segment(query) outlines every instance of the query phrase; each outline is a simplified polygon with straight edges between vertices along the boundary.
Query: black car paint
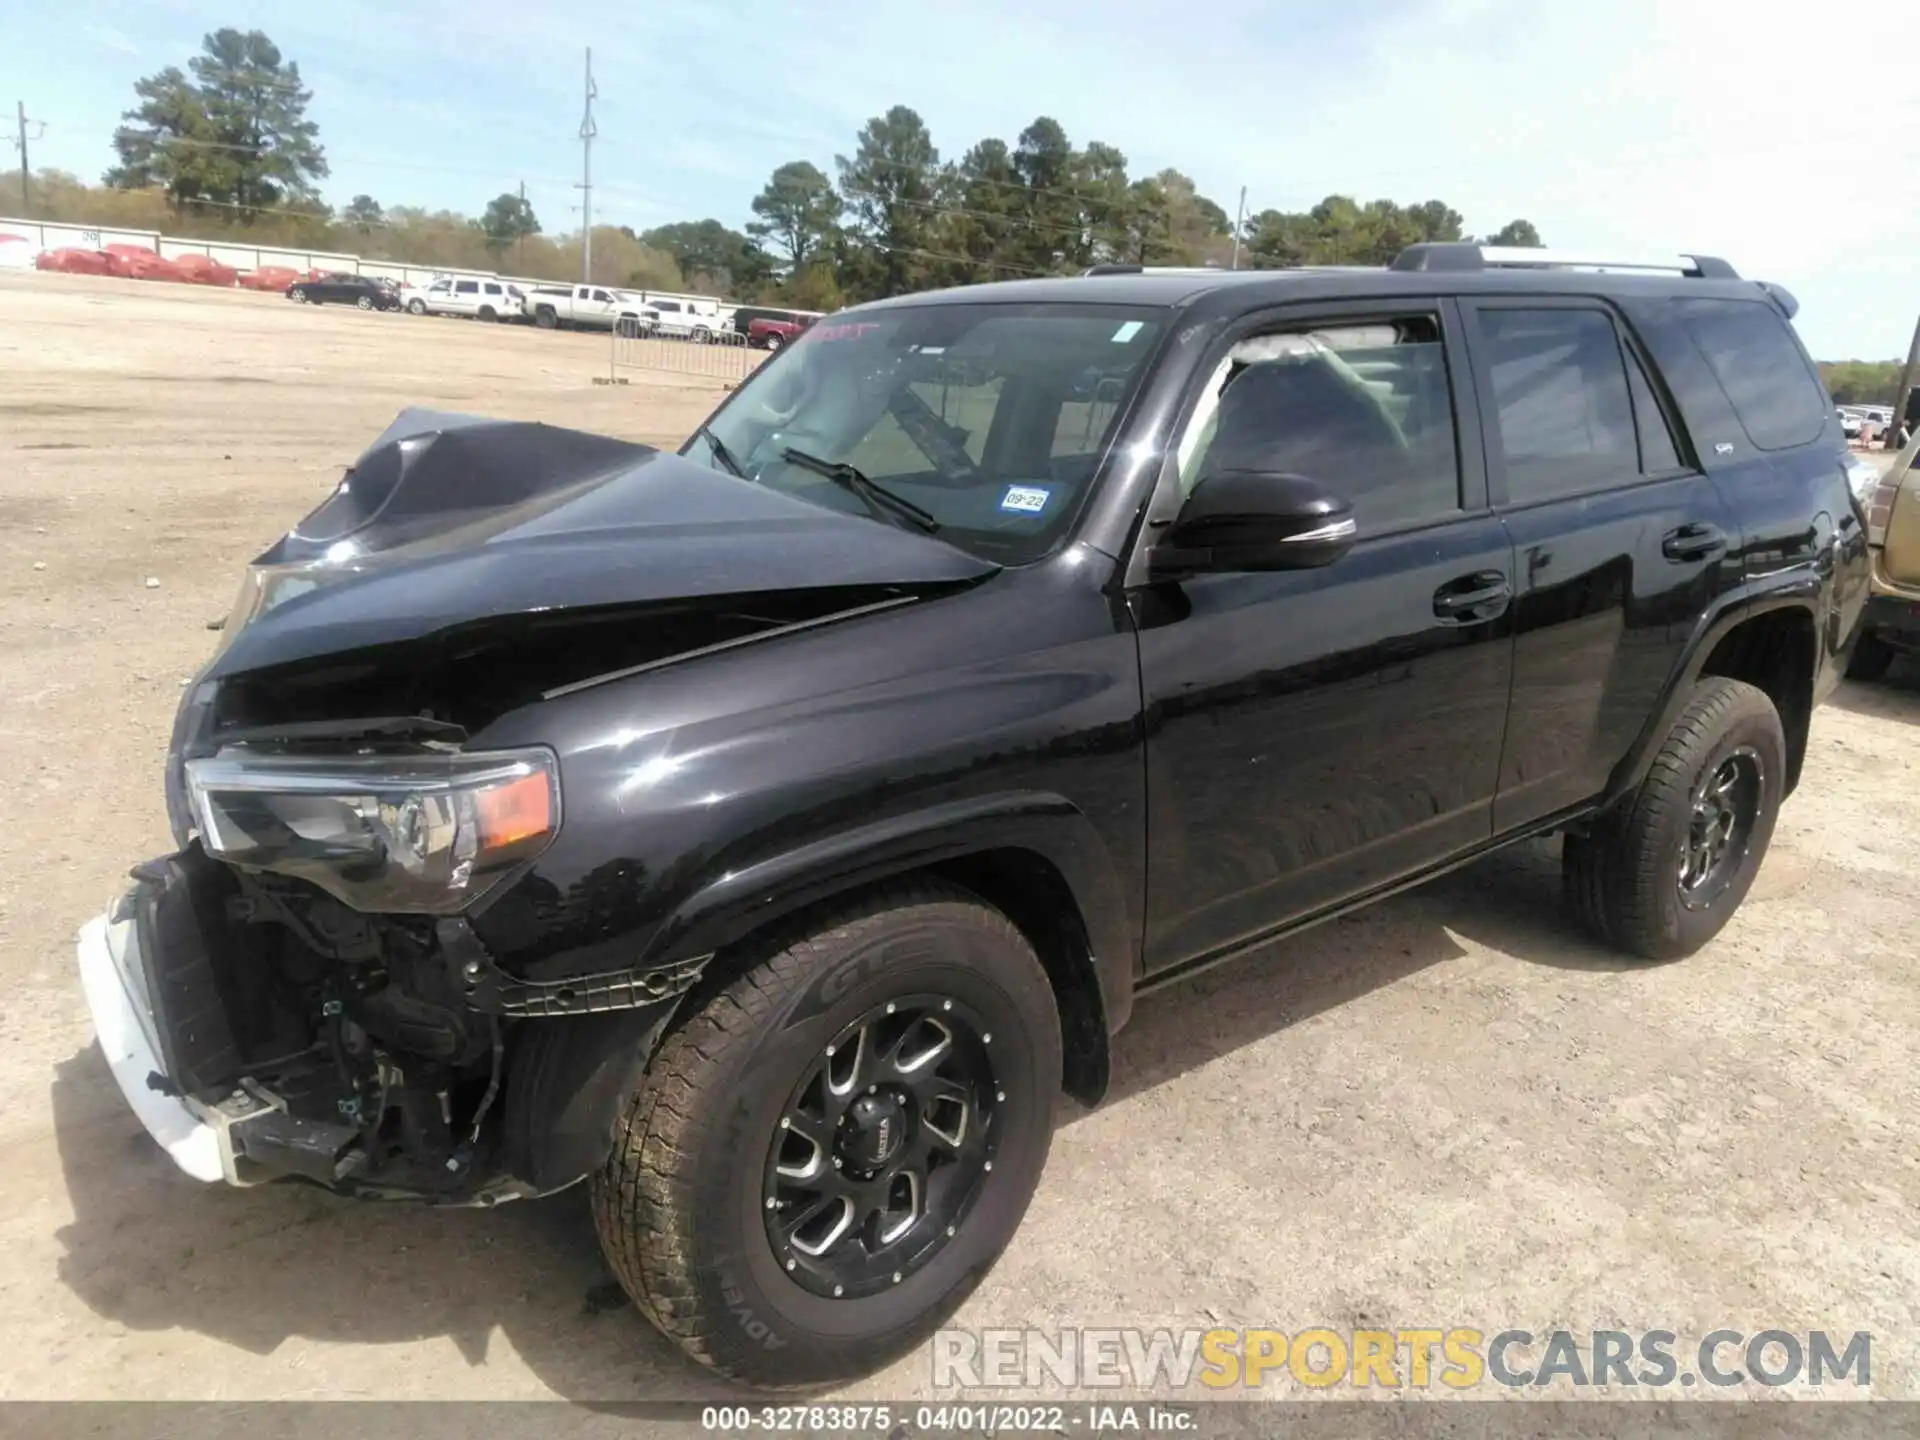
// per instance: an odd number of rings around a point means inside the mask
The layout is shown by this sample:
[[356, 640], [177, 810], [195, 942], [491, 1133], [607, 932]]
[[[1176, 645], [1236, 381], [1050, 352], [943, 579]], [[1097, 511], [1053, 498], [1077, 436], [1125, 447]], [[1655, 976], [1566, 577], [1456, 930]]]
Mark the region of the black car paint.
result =
[[[549, 745], [560, 758], [566, 821], [549, 851], [467, 917], [474, 937], [508, 973], [545, 980], [700, 957], [812, 901], [884, 876], [979, 856], [1062, 885], [1083, 924], [1104, 1030], [1120, 1028], [1138, 986], [1195, 968], [1550, 824], [1573, 822], [1633, 784], [1695, 678], [1734, 625], [1779, 607], [1807, 617], [1815, 641], [1808, 708], [1837, 680], [1836, 656], [1859, 621], [1864, 554], [1831, 420], [1820, 444], [1773, 456], [1753, 450], [1699, 355], [1657, 302], [1674, 290], [1751, 299], [1746, 283], [1528, 275], [1302, 274], [1120, 277], [970, 288], [882, 305], [1054, 301], [1164, 303], [1178, 308], [1070, 537], [1037, 563], [997, 570], [933, 539], [781, 499], [706, 467], [652, 453], [527, 502], [545, 521], [508, 509], [472, 523], [487, 542], [471, 553], [408, 554], [255, 623], [203, 679], [436, 636], [485, 612], [571, 606], [822, 582], [895, 588], [901, 604], [663, 664], [512, 709], [470, 736], [473, 748]], [[1441, 525], [1370, 539], [1327, 570], [1146, 583], [1142, 556], [1178, 505], [1167, 451], [1198, 380], [1233, 327], [1282, 321], [1300, 305], [1370, 304], [1384, 295], [1440, 305], [1453, 356], [1467, 510]], [[1475, 298], [1517, 295], [1601, 304], [1652, 358], [1698, 464], [1580, 500], [1512, 507], [1482, 437], [1494, 424], [1484, 386], [1468, 384]], [[1433, 597], [1453, 581], [1492, 572], [1511, 595], [1460, 625], [1437, 617]], [[1721, 527], [1726, 551], [1676, 563], [1662, 537], [1695, 523]], [[178, 751], [213, 742], [210, 730], [185, 722]], [[539, 560], [526, 579], [500, 556]]]

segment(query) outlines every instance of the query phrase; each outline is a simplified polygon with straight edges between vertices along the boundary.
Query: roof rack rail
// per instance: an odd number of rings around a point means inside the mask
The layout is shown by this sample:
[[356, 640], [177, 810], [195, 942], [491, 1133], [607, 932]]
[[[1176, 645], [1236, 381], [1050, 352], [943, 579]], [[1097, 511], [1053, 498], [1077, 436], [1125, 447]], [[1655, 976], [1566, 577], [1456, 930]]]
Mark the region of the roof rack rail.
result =
[[1182, 275], [1208, 275], [1234, 273], [1220, 266], [1152, 266], [1124, 263], [1106, 263], [1093, 265], [1082, 272], [1082, 277], [1151, 274]]
[[1740, 279], [1730, 263], [1717, 257], [1686, 254], [1659, 257], [1625, 258], [1541, 248], [1484, 246], [1466, 242], [1426, 242], [1405, 247], [1389, 266], [1394, 271], [1471, 272], [1497, 268], [1573, 269], [1673, 274], [1707, 279]]

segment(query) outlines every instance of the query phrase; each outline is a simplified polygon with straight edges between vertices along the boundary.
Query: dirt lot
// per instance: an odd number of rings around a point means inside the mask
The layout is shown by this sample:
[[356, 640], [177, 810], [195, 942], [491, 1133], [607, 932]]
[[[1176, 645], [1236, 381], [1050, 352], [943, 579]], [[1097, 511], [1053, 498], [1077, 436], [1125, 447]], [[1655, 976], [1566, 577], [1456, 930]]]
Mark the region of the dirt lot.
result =
[[[1552, 847], [1511, 854], [1143, 1003], [1117, 1048], [1113, 1097], [1091, 1114], [1065, 1107], [1049, 1173], [1015, 1246], [962, 1314], [960, 1324], [1519, 1327], [1872, 1331], [1874, 1393], [1920, 1397], [1920, 1063], [1920, 690], [1911, 671], [1880, 687], [1846, 687], [1816, 721], [1808, 767], [1750, 902], [1720, 941], [1683, 965], [1632, 969], [1572, 938], [1559, 912]], [[243, 1194], [203, 1188], [175, 1173], [123, 1104], [95, 1048], [72, 965], [73, 934], [138, 860], [166, 849], [159, 767], [172, 710], [249, 558], [321, 498], [356, 451], [409, 402], [541, 419], [657, 442], [675, 441], [703, 416], [713, 391], [592, 385], [607, 358], [604, 338], [291, 305], [272, 297], [28, 274], [0, 276], [0, 726], [15, 793], [0, 854], [0, 1397], [696, 1397], [720, 1393], [611, 1295], [579, 1192], [485, 1214], [364, 1206], [293, 1188]], [[895, 1399], [933, 1394], [928, 1359], [915, 1356], [854, 1392]]]

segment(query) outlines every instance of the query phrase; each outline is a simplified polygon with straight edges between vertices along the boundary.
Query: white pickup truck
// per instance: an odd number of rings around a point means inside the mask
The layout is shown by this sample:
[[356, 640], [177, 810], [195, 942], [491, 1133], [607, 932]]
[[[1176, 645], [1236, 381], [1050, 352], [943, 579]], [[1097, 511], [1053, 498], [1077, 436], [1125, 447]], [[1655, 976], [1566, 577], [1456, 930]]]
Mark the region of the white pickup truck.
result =
[[658, 312], [628, 293], [601, 286], [553, 284], [533, 287], [526, 296], [526, 314], [538, 327], [550, 329], [571, 326], [607, 329], [620, 328], [622, 332], [635, 334], [651, 332], [659, 323]]

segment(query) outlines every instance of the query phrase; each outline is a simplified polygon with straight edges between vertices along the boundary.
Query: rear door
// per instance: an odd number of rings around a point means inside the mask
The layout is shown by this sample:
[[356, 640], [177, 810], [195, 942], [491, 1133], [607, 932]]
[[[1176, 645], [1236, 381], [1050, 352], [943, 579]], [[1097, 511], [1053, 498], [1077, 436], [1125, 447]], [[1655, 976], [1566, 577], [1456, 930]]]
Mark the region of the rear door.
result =
[[1510, 831], [1587, 801], [1602, 791], [1654, 707], [1699, 615], [1715, 595], [1736, 583], [1739, 534], [1713, 482], [1687, 447], [1637, 340], [1614, 309], [1596, 299], [1512, 298], [1462, 301], [1487, 450], [1489, 494], [1514, 541], [1516, 582], [1511, 703], [1493, 818], [1495, 831]]
[[451, 313], [470, 315], [477, 314], [480, 298], [478, 281], [469, 279], [455, 280], [447, 307]]

